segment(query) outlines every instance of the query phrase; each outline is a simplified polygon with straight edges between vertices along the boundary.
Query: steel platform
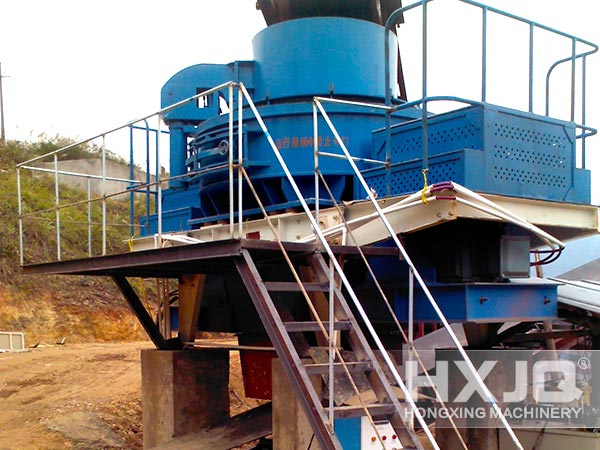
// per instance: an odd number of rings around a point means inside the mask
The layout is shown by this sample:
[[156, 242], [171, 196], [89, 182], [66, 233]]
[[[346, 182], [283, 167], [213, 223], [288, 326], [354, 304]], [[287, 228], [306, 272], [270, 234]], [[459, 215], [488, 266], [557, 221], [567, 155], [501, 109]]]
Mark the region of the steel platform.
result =
[[[258, 262], [284, 262], [279, 243], [272, 241], [249, 239], [230, 239], [225, 240], [157, 249], [138, 251], [129, 253], [28, 265], [22, 267], [24, 273], [28, 275], [40, 274], [55, 275], [76, 275], [175, 278], [185, 274], [196, 273], [220, 273], [230, 269], [235, 271], [234, 257], [239, 257], [244, 249], [249, 250]], [[292, 257], [320, 251], [320, 245], [313, 243], [305, 243], [285, 242], [281, 244]], [[395, 248], [367, 246], [361, 249], [366, 256], [395, 256], [400, 257], [399, 250]], [[355, 246], [331, 246], [335, 255], [360, 255]]]

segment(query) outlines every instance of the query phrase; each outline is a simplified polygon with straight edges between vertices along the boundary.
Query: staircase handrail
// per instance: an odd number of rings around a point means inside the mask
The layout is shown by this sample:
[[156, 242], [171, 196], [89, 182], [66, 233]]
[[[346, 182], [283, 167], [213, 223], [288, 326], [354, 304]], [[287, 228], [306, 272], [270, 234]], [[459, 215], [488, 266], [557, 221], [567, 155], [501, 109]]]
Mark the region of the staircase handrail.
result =
[[[587, 132], [586, 119], [586, 57], [599, 51], [599, 45], [576, 36], [536, 22], [532, 20], [498, 9], [473, 0], [454, 0], [478, 8], [482, 11], [481, 84], [481, 102], [485, 103], [487, 99], [487, 17], [489, 12], [529, 25], [528, 98], [528, 112], [533, 113], [534, 63], [534, 30], [539, 29], [570, 40], [572, 44], [572, 51], [569, 57], [558, 60], [551, 64], [546, 74], [546, 82], [545, 115], [549, 117], [549, 104], [550, 92], [549, 81], [554, 68], [563, 63], [571, 61], [571, 81], [570, 98], [571, 104], [570, 121], [575, 124], [575, 99], [576, 95], [575, 64], [578, 59], [582, 59], [583, 63], [581, 83], [581, 124], [576, 124], [577, 128], [585, 130], [576, 137], [581, 139], [582, 155], [585, 156], [586, 139], [590, 136]], [[403, 14], [417, 7], [422, 6], [422, 97], [416, 102], [422, 105], [422, 115], [424, 135], [423, 156], [423, 166], [427, 168], [428, 148], [426, 139], [427, 121], [427, 104], [429, 100], [427, 91], [428, 69], [428, 29], [427, 25], [428, 17], [428, 4], [435, 0], [421, 0], [391, 12], [385, 24], [384, 39], [384, 83], [385, 105], [392, 106], [392, 94], [390, 86], [390, 49], [389, 34], [392, 27]], [[577, 52], [577, 42], [592, 48], [582, 52]], [[581, 163], [585, 169], [585, 157]], [[595, 134], [593, 128], [591, 135]]]
[[[518, 449], [524, 450], [522, 445], [507, 420], [496, 401], [492, 393], [483, 381], [469, 357], [434, 298], [426, 284], [416, 268], [387, 218], [358, 168], [354, 162], [346, 146], [319, 100], [315, 99], [314, 104], [319, 110], [347, 158], [347, 161], [350, 165], [360, 183], [367, 193], [368, 198], [377, 212], [381, 221], [384, 225], [395, 245], [399, 250], [402, 256], [409, 267], [422, 290], [443, 325], [446, 329], [452, 341], [461, 355], [477, 384], [487, 398], [486, 399], [492, 407], [509, 435], [511, 439]], [[318, 234], [322, 235], [320, 229]]]

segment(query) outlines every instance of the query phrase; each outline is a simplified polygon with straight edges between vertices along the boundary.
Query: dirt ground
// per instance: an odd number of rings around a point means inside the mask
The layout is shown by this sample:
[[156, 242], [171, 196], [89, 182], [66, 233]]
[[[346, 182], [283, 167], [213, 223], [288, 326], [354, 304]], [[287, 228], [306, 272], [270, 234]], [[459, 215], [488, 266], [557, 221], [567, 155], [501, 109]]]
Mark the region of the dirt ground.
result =
[[[71, 344], [34, 348], [22, 353], [0, 353], [0, 450], [12, 450], [103, 449], [119, 447], [133, 450], [142, 448], [141, 377], [140, 350], [153, 347], [148, 341], [131, 343]], [[230, 398], [232, 415], [238, 414], [260, 403], [254, 400], [245, 398], [240, 373], [238, 352], [231, 352]], [[97, 437], [97, 442], [87, 439], [91, 432]]]

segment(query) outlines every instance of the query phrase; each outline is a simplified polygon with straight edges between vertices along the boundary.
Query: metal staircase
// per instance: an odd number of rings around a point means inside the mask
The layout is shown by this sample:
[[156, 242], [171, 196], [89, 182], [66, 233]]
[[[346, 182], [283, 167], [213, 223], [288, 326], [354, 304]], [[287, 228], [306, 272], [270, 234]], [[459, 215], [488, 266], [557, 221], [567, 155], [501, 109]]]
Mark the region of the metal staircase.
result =
[[[408, 425], [403, 406], [398, 399], [379, 362], [341, 290], [332, 278], [329, 264], [319, 251], [294, 255], [297, 263], [310, 272], [311, 282], [265, 281], [250, 251], [244, 249], [240, 258], [236, 259], [236, 266], [244, 282], [286, 373], [293, 382], [297, 396], [302, 402], [317, 439], [322, 449], [343, 449], [334, 431], [333, 419], [367, 415], [370, 420], [385, 418], [390, 421], [403, 448], [423, 449], [414, 430]], [[335, 380], [336, 384], [350, 384], [358, 396], [359, 384], [365, 380], [377, 397], [377, 402], [355, 406], [338, 405], [330, 395], [329, 406], [323, 406], [324, 402], [311, 381], [310, 375], [324, 375], [329, 371], [335, 372], [335, 377], [330, 373], [327, 380]], [[322, 320], [318, 316], [312, 321], [299, 321], [294, 318], [286, 303], [286, 294], [297, 296], [301, 291], [308, 301], [310, 311], [316, 311], [308, 293], [328, 293], [330, 311], [334, 310], [333, 319]], [[342, 333], [343, 342], [348, 345], [354, 360], [345, 362], [339, 347], [332, 345], [328, 348], [332, 364], [317, 363], [308, 357], [315, 348], [308, 344], [305, 333], [319, 333], [330, 342], [335, 339], [330, 333]]]

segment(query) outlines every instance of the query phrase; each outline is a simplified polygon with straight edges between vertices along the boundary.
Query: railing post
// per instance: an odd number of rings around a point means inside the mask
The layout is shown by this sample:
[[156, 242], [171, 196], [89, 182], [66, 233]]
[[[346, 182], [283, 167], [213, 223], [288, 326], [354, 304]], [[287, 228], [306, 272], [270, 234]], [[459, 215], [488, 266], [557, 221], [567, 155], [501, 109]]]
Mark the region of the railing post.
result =
[[242, 175], [243, 167], [243, 93], [240, 83], [238, 86], [238, 238], [242, 240], [243, 236], [243, 173]]
[[572, 37], [572, 43], [571, 66], [571, 122], [575, 122], [575, 92], [576, 88], [575, 84], [576, 66], [576, 39]]
[[134, 167], [134, 152], [133, 125], [129, 125], [130, 146], [130, 150], [129, 173], [130, 183], [129, 187], [131, 190], [129, 194], [129, 210], [130, 236], [133, 237], [135, 233], [134, 221], [135, 219], [134, 200], [135, 202], [135, 191], [132, 189], [134, 185], [135, 174]]
[[146, 130], [146, 187], [145, 189], [146, 193], [145, 197], [146, 209], [146, 231], [148, 235], [150, 232], [150, 222], [151, 200], [151, 190], [150, 186], [151, 180], [150, 157], [150, 128], [147, 119], [144, 119]]
[[329, 416], [330, 426], [333, 431], [334, 427], [334, 410], [335, 388], [334, 383], [335, 379], [334, 374], [334, 363], [337, 337], [334, 330], [335, 314], [335, 310], [334, 291], [336, 287], [335, 284], [335, 267], [330, 259], [329, 264], [330, 273], [329, 274], [329, 297], [328, 314], [329, 328], [328, 326], [329, 350], [328, 385], [329, 389]]
[[229, 112], [228, 116], [229, 124], [228, 147], [228, 178], [229, 202], [229, 230], [230, 238], [234, 239], [234, 186], [233, 163], [233, 148], [234, 150], [233, 141], [234, 137], [233, 134], [234, 114], [233, 91], [233, 84], [229, 84], [228, 89], [228, 96]]
[[319, 156], [318, 133], [318, 117], [316, 104], [313, 99], [313, 128], [314, 150], [314, 175], [315, 189], [314, 187], [315, 195], [315, 218], [318, 224], [319, 223], [320, 203], [319, 196], [320, 198], [319, 185], [319, 177], [318, 173], [319, 169]]
[[16, 172], [17, 184], [18, 208], [18, 218], [19, 238], [20, 260], [20, 264], [24, 266], [24, 253], [23, 230], [23, 221], [22, 216], [23, 210], [22, 203], [21, 180], [21, 168], [17, 168]]
[[[582, 58], [582, 100], [581, 113], [582, 115], [581, 120], [581, 124], [585, 127], [586, 119], [586, 71], [587, 57], [585, 54]], [[586, 138], [587, 134], [586, 130], [582, 130], [581, 147], [581, 167], [586, 170]]]
[[60, 262], [61, 258], [61, 235], [60, 212], [60, 208], [59, 185], [59, 180], [58, 157], [56, 153], [54, 155], [55, 183], [55, 206], [56, 210], [55, 212], [56, 224], [57, 254], [57, 258]]
[[106, 185], [106, 150], [105, 139], [106, 135], [102, 135], [102, 151], [101, 156], [102, 178], [102, 255], [106, 255], [107, 241], [107, 208]]
[[162, 172], [160, 162], [160, 154], [161, 130], [162, 114], [158, 114], [157, 134], [156, 143], [156, 168], [157, 176], [156, 174], [157, 184], [157, 201], [156, 199], [157, 207], [157, 230], [159, 245], [162, 245], [162, 236], [163, 232], [162, 223]]
[[427, 101], [427, 78], [428, 66], [427, 62], [428, 52], [427, 43], [428, 39], [427, 20], [427, 9], [428, 1], [423, 1], [422, 14], [422, 100], [422, 128], [423, 132], [422, 153], [422, 169], [428, 169], [428, 134]]
[[[408, 297], [408, 328], [407, 332], [408, 358], [407, 370], [405, 375], [408, 392], [412, 395], [413, 389], [413, 378], [415, 375], [412, 370], [413, 352], [414, 326], [414, 272], [411, 266], [408, 270], [409, 274]], [[410, 426], [414, 428], [414, 416], [410, 415]]]
[[391, 166], [392, 162], [391, 141], [391, 117], [392, 111], [387, 109], [386, 113], [386, 132], [385, 155], [386, 179], [386, 191], [387, 196], [392, 196], [392, 170]]
[[482, 9], [482, 59], [481, 76], [482, 80], [481, 93], [481, 102], [484, 103], [486, 102], [487, 94], [487, 17], [488, 9], [486, 5]]
[[87, 178], [87, 198], [88, 200], [87, 205], [88, 227], [88, 253], [89, 257], [93, 257], [92, 238], [92, 210], [91, 187], [91, 178]]
[[533, 111], [533, 85], [534, 65], [533, 67], [534, 59], [534, 24], [530, 22], [529, 43], [529, 112], [532, 113]]

